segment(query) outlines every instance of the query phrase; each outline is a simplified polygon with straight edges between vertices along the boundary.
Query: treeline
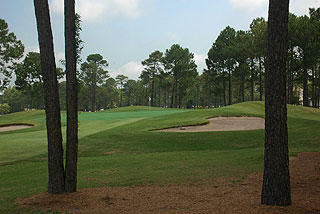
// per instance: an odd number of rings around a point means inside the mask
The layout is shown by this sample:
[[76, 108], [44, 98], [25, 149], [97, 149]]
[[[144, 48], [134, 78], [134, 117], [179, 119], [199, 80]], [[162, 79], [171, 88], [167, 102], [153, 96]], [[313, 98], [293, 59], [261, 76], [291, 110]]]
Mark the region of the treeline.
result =
[[[78, 76], [79, 110], [86, 111], [92, 111], [133, 105], [137, 105], [178, 108], [196, 108], [219, 107], [247, 101], [264, 100], [264, 79], [267, 37], [267, 21], [263, 18], [257, 18], [252, 21], [249, 31], [236, 30], [229, 26], [222, 31], [214, 42], [208, 53], [206, 60], [207, 67], [202, 74], [198, 73], [193, 53], [176, 43], [163, 52], [157, 50], [151, 53], [148, 58], [141, 62], [144, 67], [138, 80], [129, 79], [126, 75], [119, 75], [115, 78], [110, 77], [107, 70], [108, 62], [99, 54], [90, 54], [84, 63], [78, 60], [79, 68]], [[309, 16], [297, 16], [293, 14], [289, 14], [289, 39], [287, 67], [287, 103], [319, 108], [320, 86], [320, 9], [310, 9]], [[7, 32], [6, 36], [12, 40], [7, 45], [8, 51], [0, 57], [2, 80], [0, 84], [4, 93], [0, 96], [0, 103], [6, 103], [10, 108], [10, 112], [20, 111], [26, 109], [44, 109], [42, 79], [39, 53], [31, 52], [27, 54], [23, 61], [19, 62], [24, 50], [22, 42], [16, 39], [13, 33], [9, 33], [5, 21], [1, 19], [1, 32]], [[63, 69], [58, 68], [60, 101], [61, 109], [66, 109], [65, 93], [66, 87]], [[8, 88], [8, 81], [12, 76], [13, 71], [16, 76], [15, 86]], [[78, 39], [80, 45], [82, 39]], [[79, 55], [82, 48], [79, 48]]]

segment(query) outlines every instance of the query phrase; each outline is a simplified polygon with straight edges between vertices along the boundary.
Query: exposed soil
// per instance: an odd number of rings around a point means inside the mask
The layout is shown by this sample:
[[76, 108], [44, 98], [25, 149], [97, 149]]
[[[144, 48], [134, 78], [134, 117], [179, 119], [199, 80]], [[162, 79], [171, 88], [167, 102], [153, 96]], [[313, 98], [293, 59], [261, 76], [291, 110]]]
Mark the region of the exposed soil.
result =
[[90, 189], [84, 189], [72, 194], [54, 195], [50, 195], [45, 192], [28, 198], [18, 199], [15, 202], [20, 205], [41, 209], [49, 209], [58, 210], [64, 213], [95, 213], [120, 214], [124, 213], [137, 214], [156, 214], [160, 213], [179, 214], [200, 214], [228, 213], [232, 214], [236, 213], [279, 214], [285, 213], [298, 214], [313, 214], [320, 213], [320, 153], [300, 153], [298, 157], [291, 160], [291, 175], [292, 205], [287, 207], [269, 207], [260, 205], [260, 199], [262, 183], [262, 173], [253, 174], [238, 182], [233, 182], [232, 178], [216, 181], [212, 180], [194, 184], [172, 184], [165, 186], [144, 186], [122, 187], [113, 187]]
[[163, 132], [198, 132], [219, 131], [228, 131], [245, 130], [249, 130], [264, 129], [265, 127], [265, 121], [263, 118], [255, 117], [217, 117], [208, 119], [210, 122], [205, 125], [192, 126], [180, 127], [158, 130], [156, 131]]
[[18, 130], [27, 128], [34, 127], [31, 125], [10, 125], [6, 126], [1, 126], [0, 128], [0, 132], [2, 132], [14, 130]]

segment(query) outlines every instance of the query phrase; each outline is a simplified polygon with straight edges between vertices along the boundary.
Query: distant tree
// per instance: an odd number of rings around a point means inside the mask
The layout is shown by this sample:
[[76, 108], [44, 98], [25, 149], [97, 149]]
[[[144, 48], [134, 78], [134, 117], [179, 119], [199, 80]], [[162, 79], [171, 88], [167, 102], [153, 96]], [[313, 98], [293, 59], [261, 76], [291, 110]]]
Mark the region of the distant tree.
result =
[[116, 79], [116, 83], [120, 86], [120, 107], [122, 107], [122, 103], [123, 91], [124, 86], [128, 80], [128, 77], [124, 75], [117, 75], [115, 79]]
[[0, 102], [3, 103], [7, 103], [10, 107], [10, 113], [16, 112], [23, 111], [25, 106], [27, 102], [26, 96], [19, 90], [16, 89], [16, 87], [11, 87], [9, 86], [0, 97]]
[[148, 78], [151, 82], [151, 106], [155, 106], [154, 98], [155, 94], [155, 86], [156, 78], [160, 73], [163, 70], [162, 65], [163, 57], [163, 53], [159, 51], [155, 51], [149, 55], [149, 58], [143, 61], [142, 60], [142, 65], [146, 67], [145, 68], [142, 72], [142, 77], [144, 77], [148, 76]]
[[[14, 71], [16, 75], [16, 79], [15, 84], [17, 89], [21, 90], [26, 96], [28, 99], [28, 108], [42, 109], [44, 104], [43, 89], [43, 77], [41, 69], [40, 57], [40, 53], [34, 52], [29, 52], [21, 63], [16, 64]], [[64, 74], [61, 68], [57, 68], [57, 75], [58, 79], [63, 78]]]
[[[195, 78], [197, 75], [197, 66], [194, 60], [194, 54], [190, 52], [188, 48], [183, 48], [178, 44], [173, 44], [170, 49], [167, 49], [164, 58], [164, 64], [165, 68], [173, 78], [172, 88], [171, 101], [171, 107], [177, 108], [178, 106], [181, 107], [181, 101], [184, 95], [183, 90], [186, 90], [186, 81]], [[188, 85], [191, 87], [193, 85]], [[177, 99], [179, 95], [179, 100]]]
[[24, 51], [24, 46], [20, 40], [18, 40], [15, 34], [11, 32], [9, 33], [8, 25], [5, 20], [4, 20], [0, 18], [0, 91], [2, 91], [9, 85], [11, 78], [12, 80], [12, 75], [13, 69], [20, 58], [22, 58]]
[[[226, 95], [226, 85], [227, 85], [226, 81], [227, 81], [224, 63], [224, 60], [221, 53], [220, 54], [221, 50], [218, 43], [214, 42], [208, 53], [208, 58], [207, 56], [206, 63], [207, 69], [205, 69], [204, 73], [206, 78], [202, 80], [204, 80], [204, 84], [207, 88], [211, 88], [211, 84], [213, 84], [217, 87], [214, 88], [217, 89], [213, 92], [216, 93], [221, 90], [222, 92], [223, 106], [227, 106]], [[208, 92], [211, 91], [212, 90], [208, 90]]]
[[117, 107], [117, 103], [119, 100], [119, 91], [117, 88], [117, 84], [115, 79], [111, 77], [106, 80], [106, 81], [102, 86], [101, 84], [100, 90], [101, 92], [99, 97], [98, 98], [100, 105], [100, 107], [105, 109], [109, 109]]
[[124, 84], [124, 88], [126, 92], [127, 96], [127, 106], [131, 106], [129, 105], [134, 104], [134, 101], [132, 101], [133, 96], [134, 97], [137, 90], [137, 82], [134, 80], [130, 79]]
[[262, 101], [263, 99], [263, 70], [265, 62], [266, 54], [267, 31], [267, 23], [264, 18], [255, 18], [250, 25], [250, 33], [252, 41], [252, 47], [249, 48], [252, 52], [254, 58], [258, 61], [259, 67], [259, 100]]
[[61, 121], [59, 101], [58, 90], [58, 84], [57, 77], [52, 34], [48, 1], [42, 0], [34, 0], [35, 11], [37, 24], [38, 36], [39, 44], [40, 48], [41, 66], [43, 76], [44, 88], [47, 133], [48, 145], [48, 169], [49, 173], [48, 192], [55, 194], [63, 193], [65, 189], [65, 181], [63, 159], [62, 134], [61, 131]]
[[[223, 87], [223, 93], [224, 105], [232, 105], [232, 74], [236, 66], [236, 62], [234, 50], [235, 46], [236, 38], [236, 31], [228, 25], [223, 31], [221, 31], [218, 37], [213, 44], [208, 53], [208, 58], [206, 62], [208, 70], [216, 70], [212, 74], [216, 72], [220, 74], [219, 80], [221, 80]], [[228, 82], [228, 104], [226, 98], [227, 80]]]
[[81, 69], [82, 73], [81, 73], [80, 77], [82, 81], [85, 85], [89, 86], [91, 93], [91, 111], [96, 111], [96, 96], [97, 86], [103, 84], [108, 77], [109, 77], [108, 72], [108, 71], [104, 69], [108, 66], [108, 62], [99, 54], [92, 54], [87, 57], [87, 61], [81, 64]]
[[250, 100], [253, 101], [254, 99], [254, 89], [255, 75], [256, 77], [255, 70], [255, 66], [253, 65], [251, 53], [250, 49], [252, 44], [252, 38], [248, 33], [248, 32], [241, 30], [240, 30], [236, 32], [235, 41], [233, 45], [233, 51], [235, 55], [234, 59], [236, 60], [237, 64], [234, 71], [234, 76], [238, 78], [239, 80], [239, 90], [239, 102], [244, 102], [245, 100], [245, 85], [246, 79], [250, 79]]
[[236, 63], [234, 51], [234, 46], [235, 42], [236, 32], [234, 29], [229, 26], [227, 26], [219, 35], [216, 41], [217, 45], [221, 52], [220, 52], [223, 62], [224, 70], [227, 71], [228, 75], [228, 105], [232, 105], [232, 72], [234, 71]]
[[263, 205], [282, 206], [287, 206], [291, 204], [290, 178], [289, 171], [288, 144], [287, 116], [286, 97], [286, 62], [287, 54], [288, 32], [288, 22], [289, 0], [280, 1], [276, 0], [270, 0], [269, 5], [268, 31], [267, 42], [266, 83], [265, 117], [266, 121], [265, 134], [265, 146], [264, 167], [264, 171], [261, 202]]
[[40, 109], [43, 105], [43, 99], [44, 101], [43, 92], [43, 79], [41, 69], [40, 58], [40, 54], [35, 52], [29, 52], [21, 63], [17, 65], [15, 69], [16, 79], [15, 84], [17, 89], [21, 90], [28, 98], [28, 104], [29, 102], [28, 108], [36, 108]]

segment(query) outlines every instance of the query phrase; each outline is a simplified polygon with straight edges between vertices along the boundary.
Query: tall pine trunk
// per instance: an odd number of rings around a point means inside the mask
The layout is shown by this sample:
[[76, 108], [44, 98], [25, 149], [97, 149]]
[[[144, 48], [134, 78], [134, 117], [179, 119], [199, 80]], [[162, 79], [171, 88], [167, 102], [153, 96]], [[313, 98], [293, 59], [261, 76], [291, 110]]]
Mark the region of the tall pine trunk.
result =
[[289, 0], [277, 1], [279, 0], [269, 0], [269, 7], [268, 29], [267, 44], [266, 86], [265, 113], [265, 143], [264, 166], [264, 170], [262, 192], [261, 202], [263, 205], [280, 206], [287, 206], [291, 204], [290, 176], [289, 173], [287, 116], [286, 99], [286, 61], [287, 53], [288, 31], [288, 22]]
[[77, 165], [78, 143], [78, 114], [77, 91], [76, 64], [76, 42], [75, 35], [76, 31], [75, 20], [75, 0], [65, 0], [65, 46], [66, 66], [67, 96], [67, 131], [66, 154], [66, 160], [65, 183], [65, 192], [76, 192], [77, 188]]
[[37, 24], [38, 36], [40, 50], [41, 66], [43, 78], [46, 119], [48, 147], [48, 171], [49, 175], [48, 188], [48, 193], [58, 194], [63, 193], [65, 189], [65, 181], [63, 161], [63, 149], [62, 145], [61, 122], [59, 99], [58, 90], [58, 85], [54, 52], [53, 39], [50, 18], [48, 0], [34, 0], [35, 12]]

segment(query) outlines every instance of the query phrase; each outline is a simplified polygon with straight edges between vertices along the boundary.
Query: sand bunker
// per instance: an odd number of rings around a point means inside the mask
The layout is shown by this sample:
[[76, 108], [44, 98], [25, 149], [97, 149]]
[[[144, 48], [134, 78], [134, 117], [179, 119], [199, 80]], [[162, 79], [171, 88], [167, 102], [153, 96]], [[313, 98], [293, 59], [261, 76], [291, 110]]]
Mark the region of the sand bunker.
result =
[[219, 131], [228, 131], [247, 130], [251, 130], [264, 129], [265, 127], [265, 121], [263, 118], [255, 117], [215, 117], [217, 118], [213, 118], [207, 119], [210, 121], [209, 124], [196, 126], [189, 126], [183, 127], [183, 129], [180, 128], [182, 127], [164, 129], [162, 130], [158, 130], [156, 131], [163, 132], [198, 132]]
[[18, 130], [32, 127], [32, 125], [10, 125], [6, 126], [0, 127], [0, 132], [2, 132], [14, 130]]

